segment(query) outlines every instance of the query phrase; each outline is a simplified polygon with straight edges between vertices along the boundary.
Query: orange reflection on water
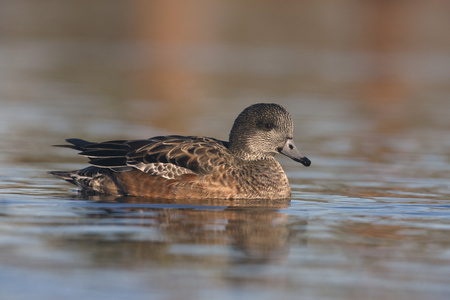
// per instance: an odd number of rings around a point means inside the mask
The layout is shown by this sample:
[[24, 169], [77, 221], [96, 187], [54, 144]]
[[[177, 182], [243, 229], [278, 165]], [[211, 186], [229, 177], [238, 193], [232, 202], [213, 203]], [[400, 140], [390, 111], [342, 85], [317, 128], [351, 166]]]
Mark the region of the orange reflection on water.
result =
[[137, 40], [149, 46], [149, 51], [144, 51], [144, 55], [148, 55], [143, 60], [150, 60], [153, 64], [152, 68], [143, 69], [135, 73], [136, 96], [140, 99], [145, 99], [161, 102], [159, 115], [154, 116], [152, 123], [158, 126], [165, 127], [178, 132], [184, 129], [184, 116], [191, 114], [195, 115], [200, 111], [205, 99], [206, 80], [204, 76], [192, 69], [191, 54], [192, 46], [205, 40], [211, 35], [211, 5], [205, 1], [146, 1], [140, 0], [135, 3], [133, 10], [135, 17], [133, 21], [132, 34]]
[[371, 79], [360, 87], [360, 97], [370, 113], [376, 117], [377, 121], [377, 131], [387, 133], [392, 133], [397, 132], [407, 126], [407, 115], [408, 111], [407, 106], [411, 96], [414, 92], [413, 87], [408, 76], [402, 68], [402, 55], [409, 50], [408, 39], [411, 28], [408, 25], [410, 14], [405, 9], [403, 1], [395, 1], [375, 0], [367, 3], [368, 9], [368, 26], [366, 30], [366, 36], [364, 48], [372, 55], [369, 72]]

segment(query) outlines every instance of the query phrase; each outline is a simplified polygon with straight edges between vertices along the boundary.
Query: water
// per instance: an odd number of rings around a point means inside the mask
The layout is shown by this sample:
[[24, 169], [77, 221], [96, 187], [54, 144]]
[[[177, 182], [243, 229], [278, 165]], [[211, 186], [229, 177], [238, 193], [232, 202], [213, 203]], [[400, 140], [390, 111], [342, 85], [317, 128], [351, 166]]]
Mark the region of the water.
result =
[[[436, 3], [424, 9], [416, 2], [403, 16], [417, 18], [403, 27], [414, 33], [409, 43], [395, 38], [397, 27], [385, 34], [347, 23], [347, 14], [401, 13], [394, 8], [347, 1], [348, 10], [320, 2], [299, 8], [293, 2], [283, 9], [268, 0], [258, 12], [242, 4], [207, 5], [197, 24], [181, 20], [181, 27], [146, 33], [147, 19], [136, 21], [129, 17], [134, 5], [110, 2], [92, 6], [48, 1], [43, 7], [24, 0], [25, 11], [11, 0], [1, 3], [0, 88], [0, 299], [379, 299], [450, 299], [450, 121], [449, 52], [443, 42], [448, 40], [446, 5]], [[308, 169], [284, 157], [279, 157], [292, 186], [292, 201], [159, 201], [139, 198], [82, 198], [74, 187], [49, 175], [47, 171], [77, 169], [87, 165], [73, 150], [50, 147], [71, 136], [96, 141], [127, 138], [144, 138], [164, 134], [206, 135], [226, 139], [234, 118], [246, 105], [266, 101], [279, 102], [291, 112], [295, 125], [294, 138], [299, 149], [313, 161]], [[170, 20], [179, 17], [157, 0], [153, 5]], [[184, 14], [196, 14], [194, 7], [183, 7]], [[58, 11], [49, 18], [43, 17], [46, 10]], [[379, 41], [382, 49], [372, 46], [371, 40]], [[320, 29], [311, 35], [303, 28]], [[365, 47], [357, 43], [367, 37]], [[267, 15], [276, 18], [267, 23]]]

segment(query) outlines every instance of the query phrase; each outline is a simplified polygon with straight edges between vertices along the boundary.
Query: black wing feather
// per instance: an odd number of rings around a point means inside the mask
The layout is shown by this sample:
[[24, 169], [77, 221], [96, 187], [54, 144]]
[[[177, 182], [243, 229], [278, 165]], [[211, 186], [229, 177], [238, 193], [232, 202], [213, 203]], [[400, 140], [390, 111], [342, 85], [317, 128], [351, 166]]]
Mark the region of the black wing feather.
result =
[[79, 153], [81, 155], [89, 157], [103, 158], [112, 157], [126, 157], [127, 153], [129, 153], [129, 150], [121, 149], [123, 150], [109, 149], [96, 149], [92, 150], [86, 150]]
[[127, 165], [126, 162], [126, 157], [111, 157], [109, 158], [91, 158], [89, 162], [91, 164], [95, 166], [102, 167], [106, 167], [110, 168], [115, 167], [123, 167]]

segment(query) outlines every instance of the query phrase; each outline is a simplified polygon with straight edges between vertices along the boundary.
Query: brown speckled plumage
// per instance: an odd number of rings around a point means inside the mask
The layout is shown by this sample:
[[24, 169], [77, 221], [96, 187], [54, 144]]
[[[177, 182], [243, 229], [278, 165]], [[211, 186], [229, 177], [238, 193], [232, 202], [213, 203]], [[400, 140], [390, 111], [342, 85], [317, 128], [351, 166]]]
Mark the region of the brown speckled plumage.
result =
[[67, 139], [70, 144], [62, 146], [79, 150], [80, 154], [89, 158], [91, 166], [81, 170], [71, 171], [55, 171], [51, 173], [80, 187], [82, 191], [89, 193], [131, 196], [141, 196], [166, 199], [207, 199], [286, 199], [290, 197], [290, 186], [286, 175], [274, 156], [278, 151], [309, 167], [310, 161], [299, 153], [292, 140], [293, 125], [290, 116], [285, 109], [276, 104], [255, 104], [244, 110], [237, 118], [231, 131], [229, 143], [212, 138], [191, 136], [161, 136], [143, 140], [123, 140], [93, 143], [78, 139]]

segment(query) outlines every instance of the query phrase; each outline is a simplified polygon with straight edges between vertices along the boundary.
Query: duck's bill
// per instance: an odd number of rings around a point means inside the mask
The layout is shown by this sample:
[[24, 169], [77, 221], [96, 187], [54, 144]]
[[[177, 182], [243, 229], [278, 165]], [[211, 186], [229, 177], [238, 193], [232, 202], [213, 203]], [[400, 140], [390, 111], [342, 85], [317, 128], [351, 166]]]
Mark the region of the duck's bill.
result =
[[279, 149], [279, 152], [294, 160], [295, 161], [302, 163], [303, 165], [307, 167], [311, 165], [311, 161], [305, 156], [301, 154], [297, 147], [295, 145], [293, 141], [293, 139], [288, 139], [283, 147]]

